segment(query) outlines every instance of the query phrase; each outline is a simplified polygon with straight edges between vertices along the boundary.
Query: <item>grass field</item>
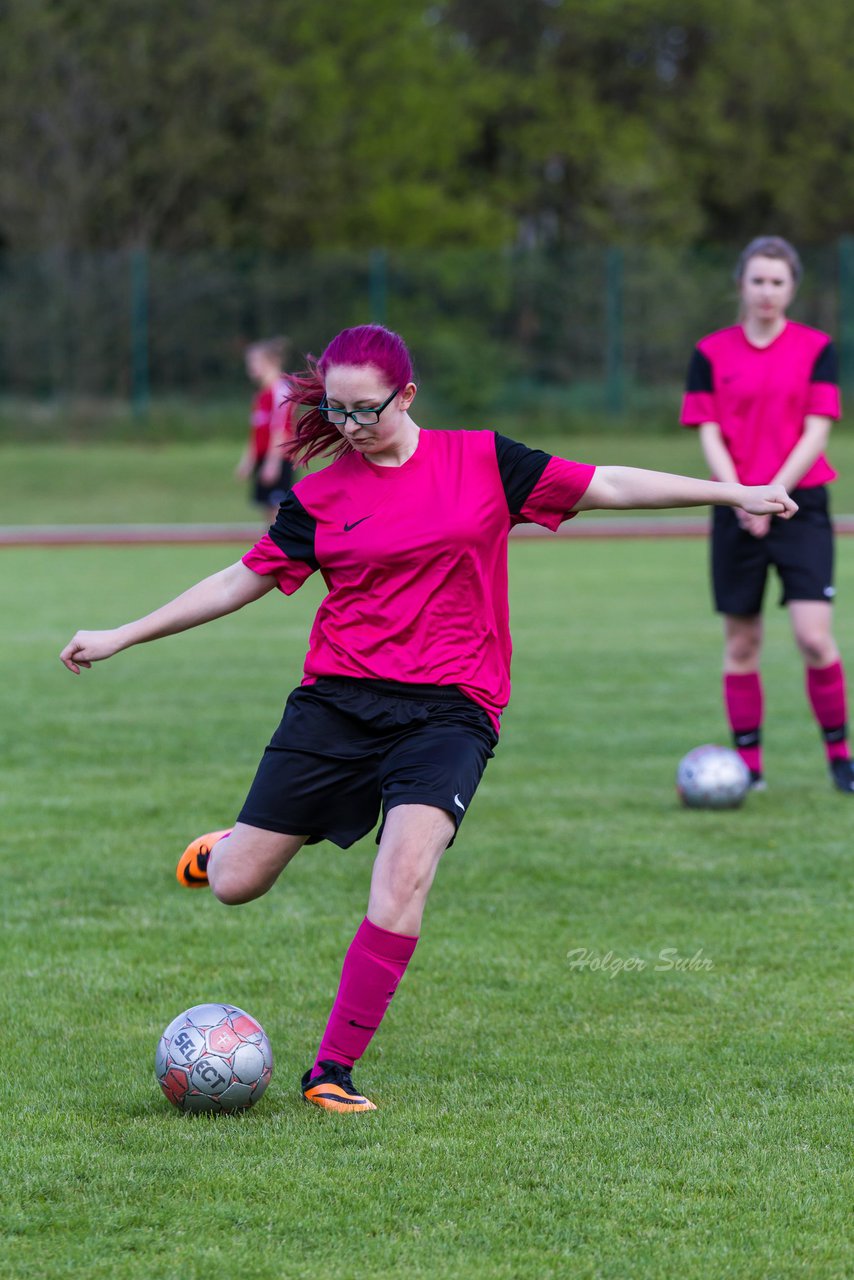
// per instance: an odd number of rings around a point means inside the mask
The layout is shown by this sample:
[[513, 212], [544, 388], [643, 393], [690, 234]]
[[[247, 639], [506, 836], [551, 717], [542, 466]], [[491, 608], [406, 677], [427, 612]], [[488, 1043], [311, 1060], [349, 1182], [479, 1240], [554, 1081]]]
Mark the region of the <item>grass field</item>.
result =
[[[682, 811], [674, 800], [673, 770], [685, 749], [724, 736], [718, 694], [718, 627], [708, 612], [700, 541], [524, 544], [513, 546], [514, 692], [500, 748], [433, 890], [422, 941], [386, 1022], [355, 1076], [380, 1109], [365, 1117], [334, 1117], [306, 1107], [297, 1091], [334, 995], [342, 954], [364, 909], [373, 842], [343, 853], [327, 845], [302, 854], [267, 898], [236, 910], [178, 888], [173, 866], [188, 837], [232, 819], [286, 693], [298, 679], [316, 589], [265, 600], [206, 629], [132, 651], [74, 680], [55, 657], [75, 627], [109, 625], [150, 607], [228, 560], [230, 548], [107, 548], [0, 551], [7, 680], [2, 683], [4, 881], [2, 899], [0, 1182], [0, 1276], [140, 1280], [210, 1277], [453, 1277], [705, 1280], [851, 1276], [851, 803], [830, 790], [783, 617], [770, 613], [766, 675], [768, 792], [725, 815]], [[264, 1022], [278, 1059], [271, 1087], [255, 1111], [236, 1118], [181, 1117], [153, 1082], [153, 1052], [162, 1027], [182, 1008], [210, 999], [236, 1002]], [[839, 639], [854, 655], [854, 560], [841, 544]]]
[[[106, 445], [11, 444], [0, 447], [0, 524], [51, 524], [99, 522], [245, 521], [253, 517], [245, 483], [235, 481], [232, 473], [243, 442], [237, 435], [232, 444], [219, 440], [168, 445], [120, 444]], [[622, 464], [696, 475], [706, 474], [694, 433], [674, 429], [671, 435], [633, 435], [595, 434], [560, 436], [525, 431], [524, 419], [506, 431], [532, 445], [565, 456], [606, 464]], [[854, 440], [841, 429], [834, 439], [831, 456], [841, 475], [833, 487], [833, 506], [838, 513], [854, 514]]]

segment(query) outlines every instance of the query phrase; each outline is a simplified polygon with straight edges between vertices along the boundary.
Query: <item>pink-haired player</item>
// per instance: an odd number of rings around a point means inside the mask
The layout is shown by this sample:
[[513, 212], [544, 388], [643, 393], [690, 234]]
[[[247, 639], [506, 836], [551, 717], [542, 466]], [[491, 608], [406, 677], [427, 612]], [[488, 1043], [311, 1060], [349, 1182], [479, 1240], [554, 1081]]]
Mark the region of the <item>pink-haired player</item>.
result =
[[223, 903], [243, 903], [266, 893], [303, 845], [328, 839], [344, 849], [380, 824], [366, 913], [345, 956], [339, 988], [313, 1064], [301, 1081], [304, 1098], [320, 1107], [350, 1113], [375, 1109], [352, 1083], [351, 1072], [377, 1030], [418, 942], [425, 903], [442, 854], [452, 843], [498, 739], [500, 717], [510, 694], [507, 568], [507, 538], [514, 524], [531, 520], [552, 529], [581, 511], [596, 508], [670, 507], [720, 503], [759, 515], [790, 516], [797, 509], [781, 485], [753, 488], [621, 467], [596, 467], [548, 455], [488, 431], [421, 430], [410, 414], [417, 391], [409, 354], [402, 338], [379, 326], [362, 326], [341, 332], [295, 384], [294, 396], [307, 409], [297, 426], [296, 457], [333, 456], [330, 466], [303, 477], [287, 495], [269, 532], [241, 559], [140, 620], [106, 631], [78, 631], [60, 657], [72, 673], [134, 645], [188, 629], [234, 611], [277, 588], [288, 596], [319, 570], [328, 589], [314, 620], [302, 684], [292, 692], [233, 828], [195, 839], [178, 864], [182, 884], [206, 884]]

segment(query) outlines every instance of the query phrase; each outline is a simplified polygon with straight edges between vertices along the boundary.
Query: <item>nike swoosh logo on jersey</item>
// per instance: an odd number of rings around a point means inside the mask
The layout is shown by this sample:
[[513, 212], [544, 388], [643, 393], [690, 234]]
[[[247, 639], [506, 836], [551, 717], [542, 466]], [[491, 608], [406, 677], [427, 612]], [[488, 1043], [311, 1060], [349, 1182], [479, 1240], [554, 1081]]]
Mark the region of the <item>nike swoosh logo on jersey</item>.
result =
[[350, 523], [346, 523], [342, 526], [345, 532], [349, 532], [358, 525], [368, 519], [372, 518], [372, 514], [361, 518]]

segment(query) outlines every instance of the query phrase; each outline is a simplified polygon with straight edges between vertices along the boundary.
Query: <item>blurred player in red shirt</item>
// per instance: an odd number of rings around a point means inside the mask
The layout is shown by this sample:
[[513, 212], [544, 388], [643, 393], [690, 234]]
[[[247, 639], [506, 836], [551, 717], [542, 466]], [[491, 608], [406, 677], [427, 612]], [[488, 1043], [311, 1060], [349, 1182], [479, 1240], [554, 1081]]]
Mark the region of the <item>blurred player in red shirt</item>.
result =
[[739, 323], [702, 338], [693, 352], [681, 417], [682, 425], [699, 428], [701, 446], [716, 481], [784, 485], [800, 508], [792, 521], [714, 507], [712, 529], [712, 576], [716, 609], [725, 616], [724, 701], [736, 748], [750, 769], [755, 789], [764, 789], [761, 747], [763, 704], [760, 663], [763, 632], [761, 612], [768, 570], [774, 566], [782, 584], [780, 604], [787, 606], [795, 640], [804, 660], [807, 696], [823, 736], [832, 783], [841, 791], [854, 795], [854, 773], [848, 741], [845, 676], [832, 628], [834, 537], [828, 509], [827, 485], [837, 477], [824, 454], [833, 421], [841, 416], [837, 355], [829, 335], [786, 318], [801, 275], [801, 262], [793, 246], [777, 236], [754, 239], [741, 254], [736, 273], [741, 303]]
[[290, 386], [283, 368], [289, 345], [285, 337], [276, 337], [252, 344], [246, 351], [246, 368], [249, 377], [259, 388], [253, 400], [250, 419], [250, 437], [234, 472], [239, 479], [252, 479], [251, 498], [263, 508], [271, 521], [275, 518], [279, 506], [294, 482], [293, 466], [286, 454], [285, 446], [293, 439], [293, 403], [289, 400]]

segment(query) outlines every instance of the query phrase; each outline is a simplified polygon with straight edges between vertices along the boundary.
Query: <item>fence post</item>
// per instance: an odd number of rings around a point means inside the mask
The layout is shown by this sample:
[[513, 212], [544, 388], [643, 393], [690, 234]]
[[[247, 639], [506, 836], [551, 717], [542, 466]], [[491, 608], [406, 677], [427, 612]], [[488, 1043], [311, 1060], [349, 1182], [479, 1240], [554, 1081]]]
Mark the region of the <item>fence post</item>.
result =
[[854, 382], [854, 237], [850, 235], [842, 235], [838, 242], [838, 346], [840, 362], [840, 383], [847, 388]]
[[370, 251], [369, 268], [369, 290], [371, 323], [385, 326], [387, 311], [387, 254], [384, 248], [375, 248]]
[[605, 338], [606, 343], [605, 360], [605, 375], [606, 379], [605, 394], [606, 408], [610, 413], [621, 414], [624, 407], [623, 339], [623, 285], [624, 271], [623, 250], [611, 245], [606, 251], [605, 271], [606, 277]]
[[131, 329], [131, 402], [132, 414], [135, 419], [144, 419], [148, 413], [150, 401], [149, 360], [149, 267], [147, 249], [136, 248], [131, 251], [130, 261], [131, 309], [130, 321]]

